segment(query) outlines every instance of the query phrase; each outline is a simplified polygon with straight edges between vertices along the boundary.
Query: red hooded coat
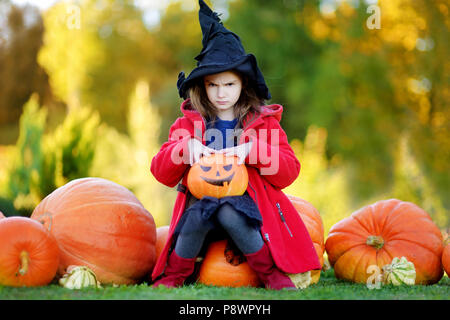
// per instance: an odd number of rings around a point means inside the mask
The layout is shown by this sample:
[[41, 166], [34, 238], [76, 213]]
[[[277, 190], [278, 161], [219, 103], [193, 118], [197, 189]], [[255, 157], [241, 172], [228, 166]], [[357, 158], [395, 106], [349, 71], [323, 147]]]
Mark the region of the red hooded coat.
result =
[[[263, 221], [261, 228], [261, 233], [270, 250], [278, 269], [288, 273], [299, 273], [321, 268], [319, 260], [310, 237], [304, 224], [291, 202], [281, 190], [291, 184], [298, 176], [300, 169], [300, 164], [288, 142], [287, 137], [279, 122], [282, 114], [283, 109], [281, 105], [274, 104], [261, 107], [261, 114], [249, 114], [243, 122], [243, 133], [240, 137], [239, 144], [249, 140], [253, 141], [252, 148], [245, 161], [247, 167], [249, 179], [247, 191], [259, 208]], [[204, 143], [205, 121], [198, 111], [192, 109], [189, 98], [182, 103], [180, 108], [184, 116], [177, 119], [170, 128], [168, 141], [163, 144], [151, 163], [151, 171], [158, 181], [170, 187], [174, 187], [181, 181], [181, 185], [174, 206], [167, 242], [153, 270], [152, 279], [155, 280], [164, 270], [168, 256], [168, 252], [172, 244], [174, 231], [186, 207], [187, 191], [186, 185], [188, 171], [190, 167], [187, 143], [190, 138], [197, 138]], [[274, 161], [278, 161], [278, 169], [276, 165]]]

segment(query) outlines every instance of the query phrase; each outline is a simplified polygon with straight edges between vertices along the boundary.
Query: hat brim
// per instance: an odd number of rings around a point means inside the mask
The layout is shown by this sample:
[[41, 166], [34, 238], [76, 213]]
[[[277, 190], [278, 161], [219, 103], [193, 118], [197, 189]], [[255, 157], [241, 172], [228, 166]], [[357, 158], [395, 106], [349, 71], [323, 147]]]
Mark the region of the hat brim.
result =
[[223, 72], [231, 70], [236, 70], [246, 75], [250, 81], [254, 82], [258, 95], [265, 99], [270, 99], [271, 97], [268, 89], [256, 63], [256, 58], [252, 54], [248, 54], [234, 62], [227, 64], [212, 64], [199, 66], [194, 69], [185, 80], [180, 83], [179, 90], [180, 97], [186, 98], [188, 89], [192, 86], [195, 81], [204, 76]]

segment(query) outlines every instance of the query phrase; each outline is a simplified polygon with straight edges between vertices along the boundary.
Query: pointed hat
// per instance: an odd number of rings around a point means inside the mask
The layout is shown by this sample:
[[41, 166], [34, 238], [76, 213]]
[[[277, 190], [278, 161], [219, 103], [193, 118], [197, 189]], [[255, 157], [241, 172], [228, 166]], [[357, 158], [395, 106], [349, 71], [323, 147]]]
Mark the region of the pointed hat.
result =
[[238, 71], [247, 76], [251, 85], [253, 85], [259, 97], [270, 100], [271, 96], [267, 87], [263, 76], [257, 65], [256, 59], [253, 54], [246, 54], [239, 37], [234, 33], [226, 29], [223, 25], [217, 13], [212, 11], [203, 0], [199, 0], [200, 9], [199, 12], [199, 20], [203, 35], [202, 44], [203, 48], [199, 55], [194, 58], [197, 60], [197, 66], [186, 79], [184, 72], [180, 72], [178, 78], [177, 85], [180, 97], [185, 99], [189, 88], [195, 80], [206, 75], [218, 73], [233, 69]]

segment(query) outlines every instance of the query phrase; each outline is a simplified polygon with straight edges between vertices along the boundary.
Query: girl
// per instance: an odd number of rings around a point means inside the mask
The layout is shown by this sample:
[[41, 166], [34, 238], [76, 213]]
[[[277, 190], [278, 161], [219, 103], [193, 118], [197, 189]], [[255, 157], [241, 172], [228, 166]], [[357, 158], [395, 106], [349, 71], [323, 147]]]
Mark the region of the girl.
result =
[[[271, 289], [296, 288], [286, 273], [300, 273], [320, 268], [320, 264], [308, 232], [294, 207], [281, 190], [292, 183], [299, 174], [300, 164], [295, 156], [279, 123], [283, 109], [281, 105], [264, 105], [264, 99], [270, 99], [270, 94], [253, 55], [245, 53], [238, 36], [225, 28], [216, 14], [210, 10], [203, 0], [199, 0], [200, 5], [199, 18], [203, 34], [203, 49], [197, 58], [199, 64], [186, 79], [181, 72], [177, 84], [180, 96], [185, 99], [181, 106], [183, 117], [178, 118], [170, 128], [169, 137], [151, 163], [151, 171], [157, 180], [172, 188], [181, 180], [169, 230], [168, 239], [151, 275], [155, 286], [163, 285], [169, 287], [181, 286], [193, 272], [196, 258], [203, 246], [208, 233], [223, 229], [245, 256], [249, 265], [257, 274], [266, 287]], [[208, 155], [214, 152], [237, 156], [240, 162], [246, 164], [249, 178], [248, 188], [244, 195], [218, 199], [207, 197], [196, 199], [186, 187], [188, 168], [203, 155]]]

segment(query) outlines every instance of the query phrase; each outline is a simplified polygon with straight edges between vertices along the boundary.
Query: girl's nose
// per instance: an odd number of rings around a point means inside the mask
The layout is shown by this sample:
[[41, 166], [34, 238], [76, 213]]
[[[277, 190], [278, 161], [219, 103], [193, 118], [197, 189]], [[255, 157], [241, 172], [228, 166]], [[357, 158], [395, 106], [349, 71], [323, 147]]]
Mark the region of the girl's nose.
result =
[[220, 86], [218, 86], [217, 95], [220, 99], [222, 97], [224, 96], [224, 92], [225, 92], [224, 88]]

